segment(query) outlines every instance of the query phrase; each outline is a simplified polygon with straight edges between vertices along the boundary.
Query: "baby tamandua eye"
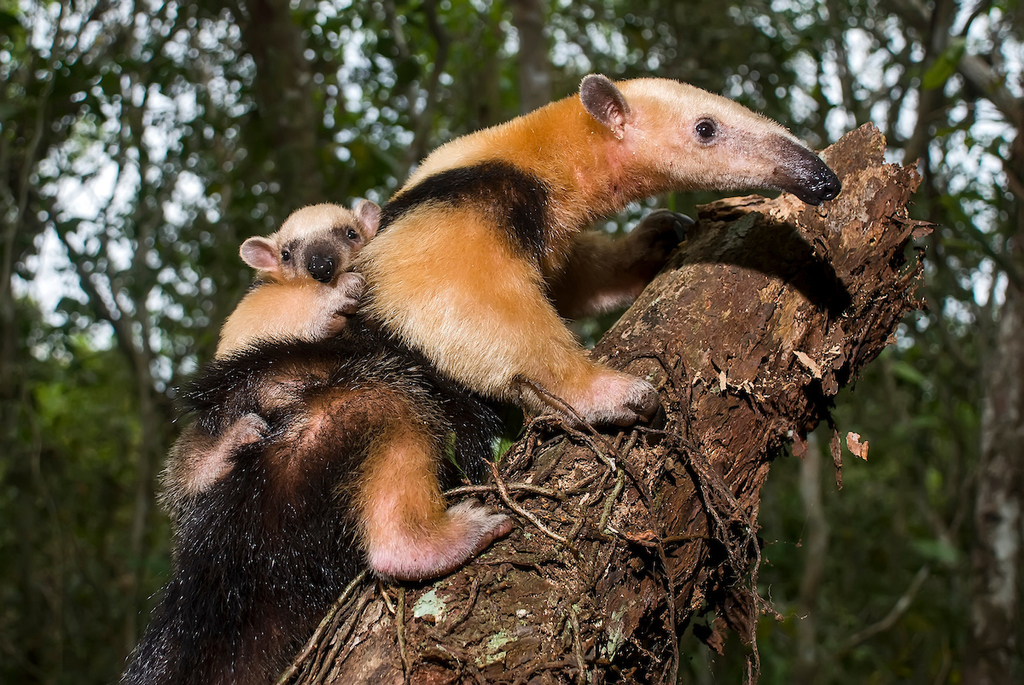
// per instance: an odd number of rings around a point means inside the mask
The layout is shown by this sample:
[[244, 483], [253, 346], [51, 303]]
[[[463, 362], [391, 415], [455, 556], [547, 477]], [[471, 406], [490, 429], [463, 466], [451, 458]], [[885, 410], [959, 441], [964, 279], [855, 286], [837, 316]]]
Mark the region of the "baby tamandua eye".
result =
[[290, 250], [286, 249], [283, 249], [281, 253], [281, 258], [283, 262], [288, 262], [291, 258], [291, 254]]

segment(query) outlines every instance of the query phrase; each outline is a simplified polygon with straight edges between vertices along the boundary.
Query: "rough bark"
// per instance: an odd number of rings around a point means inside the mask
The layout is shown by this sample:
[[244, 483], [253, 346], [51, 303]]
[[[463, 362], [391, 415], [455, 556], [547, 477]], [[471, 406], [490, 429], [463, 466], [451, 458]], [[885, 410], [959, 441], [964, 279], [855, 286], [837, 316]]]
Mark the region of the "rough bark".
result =
[[[753, 196], [716, 202], [701, 209], [697, 227], [663, 272], [599, 344], [593, 354], [612, 365], [650, 378], [660, 390], [665, 414], [653, 424], [615, 432], [573, 431], [551, 416], [533, 420], [506, 456], [488, 499], [514, 512], [518, 529], [460, 572], [426, 586], [396, 586], [367, 581], [354, 585], [296, 663], [288, 682], [384, 683], [499, 682], [676, 682], [678, 634], [690, 625], [711, 647], [719, 646], [729, 629], [751, 643], [757, 617], [768, 605], [755, 593], [760, 544], [757, 536], [759, 496], [773, 458], [791, 441], [799, 454], [806, 434], [827, 414], [833, 395], [886, 346], [903, 315], [913, 307], [918, 268], [906, 264], [905, 249], [920, 224], [907, 218], [906, 206], [919, 178], [914, 170], [883, 164], [884, 138], [868, 125], [847, 136], [824, 154], [845, 184], [840, 198], [820, 208], [807, 207], [791, 196], [768, 200]], [[755, 645], [751, 652], [751, 674], [757, 670]]]

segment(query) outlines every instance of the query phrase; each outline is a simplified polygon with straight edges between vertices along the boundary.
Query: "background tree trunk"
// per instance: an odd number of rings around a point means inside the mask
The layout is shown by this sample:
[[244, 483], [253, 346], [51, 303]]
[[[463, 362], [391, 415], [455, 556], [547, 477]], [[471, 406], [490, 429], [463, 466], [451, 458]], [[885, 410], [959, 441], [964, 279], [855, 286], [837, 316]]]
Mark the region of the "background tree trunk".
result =
[[541, 0], [512, 0], [510, 4], [514, 23], [519, 37], [518, 66], [518, 78], [520, 98], [520, 111], [525, 114], [546, 104], [552, 100], [552, 80], [548, 58], [549, 52], [548, 41], [544, 34], [545, 22], [545, 3]]
[[1010, 240], [1007, 258], [1008, 278], [1004, 304], [1001, 308], [994, 357], [987, 371], [986, 395], [982, 415], [981, 448], [974, 516], [975, 536], [971, 556], [972, 567], [971, 640], [966, 669], [966, 682], [982, 685], [1007, 685], [1020, 682], [1023, 675], [1019, 649], [1021, 579], [1024, 535], [1024, 363], [1024, 215], [1019, 208], [1024, 195], [1021, 172], [1024, 167], [1024, 144], [1018, 133], [1012, 157], [1004, 167], [1015, 195], [1016, 233]]
[[320, 124], [314, 103], [312, 75], [309, 61], [304, 55], [305, 44], [301, 27], [293, 21], [291, 5], [287, 0], [252, 0], [239, 5], [232, 3], [232, 10], [239, 18], [244, 48], [254, 61], [257, 76], [254, 82], [255, 109], [252, 124], [258, 129], [258, 138], [269, 143], [266, 157], [258, 160], [271, 193], [282, 200], [286, 215], [297, 208], [325, 200], [325, 191], [316, 161], [321, 153], [322, 141], [317, 138]]
[[[425, 587], [385, 586], [371, 582], [351, 590], [298, 661], [294, 682], [447, 682], [475, 677], [480, 682], [603, 682], [605, 678], [675, 683], [679, 631], [690, 625], [713, 649], [721, 646], [727, 627], [751, 642], [758, 614], [769, 607], [756, 593], [759, 494], [773, 458], [795, 438], [799, 452], [807, 432], [827, 415], [832, 396], [885, 347], [902, 316], [911, 308], [918, 269], [905, 267], [904, 251], [919, 223], [907, 219], [906, 204], [919, 179], [914, 169], [883, 165], [884, 138], [868, 125], [842, 139], [825, 154], [845, 185], [839, 199], [820, 208], [806, 206], [790, 195], [771, 200], [753, 196], [705, 205], [691, 237], [628, 313], [604, 337], [592, 354], [612, 365], [648, 377], [660, 388], [665, 414], [655, 425], [634, 427], [618, 433], [576, 432], [550, 416], [534, 419], [507, 455], [491, 499], [514, 511], [520, 525], [513, 534], [458, 573]], [[755, 647], [750, 658], [750, 672], [757, 673]]]

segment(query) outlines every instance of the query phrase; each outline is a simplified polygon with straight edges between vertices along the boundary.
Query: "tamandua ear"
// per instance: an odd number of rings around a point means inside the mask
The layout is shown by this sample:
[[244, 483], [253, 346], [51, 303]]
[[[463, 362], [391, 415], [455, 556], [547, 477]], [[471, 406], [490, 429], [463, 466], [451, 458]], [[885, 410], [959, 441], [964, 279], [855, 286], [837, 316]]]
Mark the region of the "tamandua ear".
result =
[[619, 139], [623, 138], [625, 126], [630, 114], [630, 108], [624, 97], [611, 80], [601, 74], [589, 74], [582, 80], [580, 88], [580, 99], [587, 112], [599, 122], [611, 130], [614, 135]]
[[381, 213], [380, 207], [375, 203], [371, 201], [363, 199], [357, 205], [355, 211], [357, 218], [364, 229], [367, 239], [372, 238], [378, 230]]
[[259, 237], [251, 237], [243, 242], [239, 252], [242, 259], [246, 264], [255, 269], [275, 273], [281, 271], [278, 259], [278, 249], [275, 243], [267, 238]]

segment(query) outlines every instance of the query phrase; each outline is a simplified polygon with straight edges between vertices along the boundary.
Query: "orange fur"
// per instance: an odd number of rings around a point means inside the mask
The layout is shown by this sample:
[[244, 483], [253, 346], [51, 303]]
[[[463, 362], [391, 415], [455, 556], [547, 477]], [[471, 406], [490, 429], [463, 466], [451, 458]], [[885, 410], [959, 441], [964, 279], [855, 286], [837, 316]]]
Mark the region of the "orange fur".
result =
[[595, 231], [581, 233], [574, 240], [564, 268], [550, 280], [550, 292], [559, 314], [572, 318], [596, 315], [628, 306], [659, 271], [693, 221], [687, 217], [665, 209], [652, 212], [624, 238], [616, 240], [607, 234]]
[[261, 284], [246, 294], [222, 328], [216, 356], [224, 357], [257, 340], [288, 339], [318, 340], [335, 334], [344, 327], [347, 316], [355, 313], [358, 301], [366, 284], [361, 275], [350, 272], [341, 275], [334, 283], [324, 284], [311, 280], [288, 283], [269, 282]]
[[511, 530], [512, 522], [507, 518], [469, 499], [447, 509], [437, 478], [438, 463], [441, 458], [439, 436], [433, 435], [414, 417], [415, 408], [402, 406], [402, 400], [395, 398], [397, 406], [391, 407], [386, 421], [375, 421], [381, 431], [374, 434], [368, 455], [358, 475], [355, 505], [361, 527], [360, 534], [368, 565], [381, 576], [399, 580], [421, 580], [449, 573]]

